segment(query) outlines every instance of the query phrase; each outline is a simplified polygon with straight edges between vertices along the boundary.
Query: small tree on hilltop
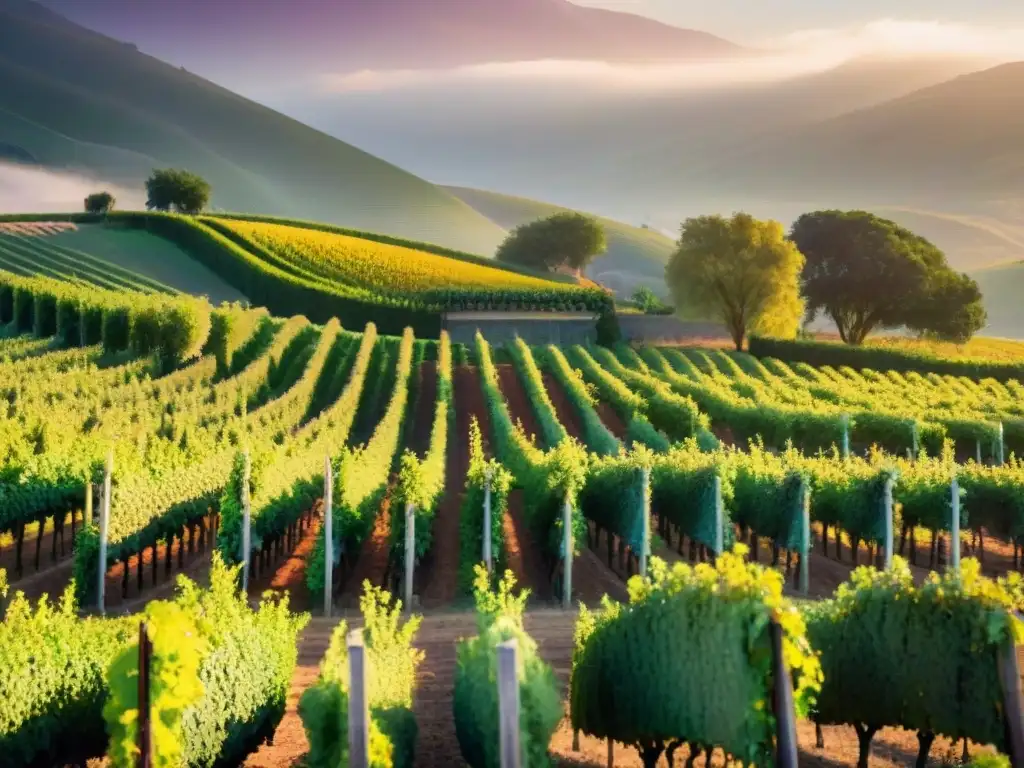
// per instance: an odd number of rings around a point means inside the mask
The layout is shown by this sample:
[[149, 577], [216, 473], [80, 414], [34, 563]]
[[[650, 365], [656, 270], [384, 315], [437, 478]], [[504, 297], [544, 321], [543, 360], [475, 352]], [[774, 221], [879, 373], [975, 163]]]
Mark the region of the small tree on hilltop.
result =
[[94, 214], [105, 214], [112, 210], [116, 204], [116, 200], [112, 194], [105, 191], [90, 194], [84, 201], [84, 208], [87, 213]]
[[516, 227], [498, 249], [497, 256], [498, 261], [549, 270], [564, 266], [571, 268], [578, 273], [597, 256], [604, 253], [607, 247], [604, 229], [595, 218], [574, 212], [561, 212]]
[[147, 201], [146, 205], [148, 210], [168, 211], [173, 209], [179, 213], [194, 215], [199, 213], [208, 205], [211, 194], [211, 187], [203, 178], [187, 171], [175, 169], [159, 169], [154, 171], [146, 182]]
[[941, 250], [926, 239], [888, 220], [867, 212], [827, 210], [804, 214], [794, 224], [790, 236], [807, 258], [802, 280], [809, 321], [822, 311], [835, 323], [843, 341], [858, 346], [874, 329], [906, 327], [955, 341], [965, 341], [985, 324], [985, 315], [978, 286], [973, 280], [950, 269]]
[[714, 215], [688, 219], [682, 226], [681, 236], [666, 268], [666, 280], [678, 307], [687, 307], [722, 320], [738, 350], [742, 349], [747, 333], [754, 332], [789, 337], [795, 336], [804, 310], [799, 294], [799, 276], [805, 260], [794, 245], [786, 239], [782, 225], [774, 221], [760, 221], [745, 213], [739, 213], [730, 218]]
[[652, 314], [666, 311], [666, 306], [650, 287], [646, 286], [640, 286], [634, 292], [631, 297], [632, 302], [636, 305], [638, 309], [647, 314]]

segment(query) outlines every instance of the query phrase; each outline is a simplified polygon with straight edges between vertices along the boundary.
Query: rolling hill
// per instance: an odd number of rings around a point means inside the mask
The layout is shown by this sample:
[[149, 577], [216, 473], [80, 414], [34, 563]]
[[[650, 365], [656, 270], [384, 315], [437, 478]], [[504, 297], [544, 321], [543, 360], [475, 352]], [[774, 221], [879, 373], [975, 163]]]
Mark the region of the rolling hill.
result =
[[1024, 62], [1004, 65], [965, 75], [887, 102], [814, 123], [733, 151], [730, 156], [720, 158], [690, 180], [712, 185], [714, 190], [806, 198], [827, 196], [839, 202], [847, 200], [970, 212], [986, 201], [1024, 196], [1024, 146], [1019, 139], [1024, 131]]
[[155, 54], [218, 78], [281, 79], [297, 75], [359, 71], [365, 69], [407, 69], [445, 67], [498, 61], [558, 59], [622, 61], [733, 55], [742, 51], [739, 47], [706, 33], [674, 27], [637, 15], [576, 5], [566, 0], [365, 0], [270, 0], [259, 4], [258, 11], [239, 13], [235, 0], [181, 0], [175, 3], [139, 2], [135, 0], [44, 0], [45, 4], [87, 26], [122, 39], [129, 39]]
[[[600, 218], [607, 235], [608, 249], [605, 255], [596, 259], [587, 271], [587, 276], [614, 290], [621, 297], [629, 296], [638, 286], [646, 285], [664, 298], [667, 294], [664, 279], [664, 267], [674, 247], [673, 241], [658, 231], [632, 226], [605, 218]], [[449, 191], [504, 228], [508, 229], [567, 209], [554, 205], [529, 199], [462, 187], [444, 187]]]
[[140, 53], [136, 48], [87, 30], [28, 0], [0, 0], [0, 147], [4, 157], [49, 168], [71, 169], [108, 182], [139, 185], [154, 166], [180, 166], [201, 173], [213, 184], [215, 208], [317, 219], [356, 228], [382, 231], [470, 251], [490, 254], [504, 234], [498, 226], [434, 185], [340, 141], [198, 77]]

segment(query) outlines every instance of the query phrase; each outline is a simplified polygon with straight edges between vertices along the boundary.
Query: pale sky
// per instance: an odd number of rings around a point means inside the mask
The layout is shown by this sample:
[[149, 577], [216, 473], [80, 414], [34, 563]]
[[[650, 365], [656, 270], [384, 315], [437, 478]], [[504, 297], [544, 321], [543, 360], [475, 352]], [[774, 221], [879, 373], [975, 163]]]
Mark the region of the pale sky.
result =
[[860, 25], [880, 19], [948, 22], [997, 28], [1002, 25], [1024, 26], [1024, 3], [1019, 0], [572, 0], [578, 4], [640, 13], [680, 26], [706, 31], [740, 43], [750, 44], [802, 30]]

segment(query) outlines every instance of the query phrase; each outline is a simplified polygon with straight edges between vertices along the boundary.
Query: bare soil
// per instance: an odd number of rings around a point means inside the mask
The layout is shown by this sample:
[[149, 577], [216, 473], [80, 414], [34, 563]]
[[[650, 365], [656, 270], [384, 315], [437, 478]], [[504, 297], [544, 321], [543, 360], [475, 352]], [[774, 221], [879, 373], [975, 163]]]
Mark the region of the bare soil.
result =
[[599, 401], [595, 406], [598, 414], [603, 424], [611, 431], [614, 436], [620, 440], [625, 440], [627, 433], [627, 426], [620, 416], [611, 405], [603, 401]]
[[527, 437], [532, 439], [539, 444], [541, 440], [538, 423], [529, 399], [514, 367], [509, 364], [496, 365], [499, 379], [500, 388], [508, 406], [513, 423], [520, 423]]
[[557, 418], [570, 436], [582, 442], [584, 438], [582, 426], [577, 409], [573, 405], [561, 383], [550, 373], [544, 372], [543, 376], [544, 384], [555, 411]]
[[426, 361], [419, 366], [419, 383], [414, 409], [411, 415], [413, 419], [409, 442], [406, 447], [415, 452], [420, 458], [424, 457], [429, 449], [436, 403], [436, 396], [438, 379], [436, 362]]

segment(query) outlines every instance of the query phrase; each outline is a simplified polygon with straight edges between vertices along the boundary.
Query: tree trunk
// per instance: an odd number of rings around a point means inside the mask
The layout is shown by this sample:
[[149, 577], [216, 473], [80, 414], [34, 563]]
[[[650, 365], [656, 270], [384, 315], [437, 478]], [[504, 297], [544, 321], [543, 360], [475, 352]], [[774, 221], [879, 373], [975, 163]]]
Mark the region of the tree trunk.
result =
[[871, 752], [871, 743], [874, 736], [878, 729], [876, 727], [872, 727], [856, 724], [855, 728], [858, 738], [859, 745], [858, 768], [869, 768], [869, 760]]
[[926, 768], [929, 754], [935, 737], [935, 733], [928, 731], [918, 732], [919, 750], [916, 762], [916, 768]]
[[815, 723], [815, 736], [816, 740], [815, 747], [818, 749], [824, 749], [825, 747], [822, 729], [820, 723]]
[[650, 745], [646, 745], [639, 749], [644, 768], [657, 768], [657, 764], [665, 748], [664, 744], [659, 742]]

